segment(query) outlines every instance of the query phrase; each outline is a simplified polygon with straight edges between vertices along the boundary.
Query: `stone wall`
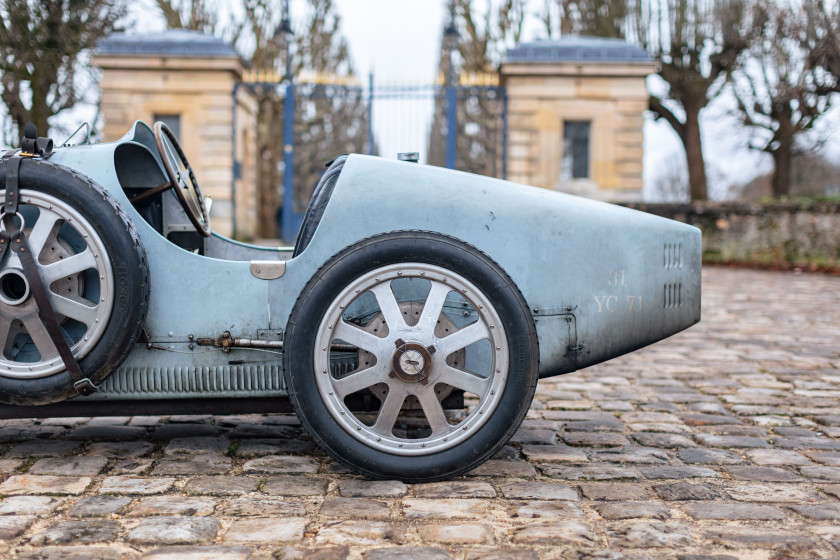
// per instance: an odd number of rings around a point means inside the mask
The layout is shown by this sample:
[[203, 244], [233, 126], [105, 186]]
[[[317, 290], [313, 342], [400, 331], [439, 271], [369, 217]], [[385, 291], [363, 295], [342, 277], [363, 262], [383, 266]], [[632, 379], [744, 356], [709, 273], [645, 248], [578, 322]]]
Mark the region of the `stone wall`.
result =
[[788, 202], [767, 204], [751, 203], [638, 204], [628, 204], [633, 208], [693, 225], [701, 229], [703, 233], [704, 262], [717, 263], [745, 263], [772, 266], [788, 266], [826, 269], [840, 269], [840, 202], [821, 202], [803, 203]]

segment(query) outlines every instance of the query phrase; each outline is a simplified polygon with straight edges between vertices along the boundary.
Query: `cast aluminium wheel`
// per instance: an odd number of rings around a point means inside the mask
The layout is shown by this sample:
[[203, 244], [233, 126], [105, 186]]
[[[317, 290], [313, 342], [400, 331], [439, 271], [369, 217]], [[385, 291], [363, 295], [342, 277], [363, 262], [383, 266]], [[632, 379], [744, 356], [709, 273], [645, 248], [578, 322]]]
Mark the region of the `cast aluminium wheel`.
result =
[[[148, 305], [149, 281], [147, 262], [136, 231], [121, 208], [102, 188], [86, 178], [63, 167], [37, 160], [25, 160], [20, 163], [19, 183], [20, 189], [17, 225], [23, 229], [62, 331], [82, 371], [95, 383], [99, 383], [123, 361], [140, 332]], [[72, 380], [42, 322], [17, 253], [8, 250], [0, 263], [0, 402], [8, 404], [43, 404], [77, 396]], [[5, 185], [5, 163], [0, 163], [0, 185]], [[0, 201], [4, 200], [5, 191], [0, 189]]]
[[[36, 191], [22, 190], [20, 212], [29, 246], [41, 266], [40, 274], [65, 335], [70, 339], [72, 351], [77, 360], [86, 356], [99, 341], [108, 325], [114, 298], [114, 278], [109, 255], [100, 237], [88, 221], [70, 205], [52, 196]], [[33, 299], [17, 253], [9, 251], [0, 271], [0, 375], [10, 378], [33, 379], [48, 376], [64, 369], [64, 365], [50, 337], [38, 316], [38, 308]]]
[[[526, 304], [506, 274], [484, 254], [453, 239], [429, 233], [407, 232], [383, 235], [363, 242], [331, 258], [305, 289], [294, 310], [287, 333], [286, 372], [291, 399], [303, 423], [331, 456], [366, 475], [415, 481], [434, 480], [454, 476], [478, 465], [498, 450], [519, 425], [530, 404], [537, 378], [536, 336]], [[446, 404], [463, 392], [467, 407], [461, 411], [446, 410]]]

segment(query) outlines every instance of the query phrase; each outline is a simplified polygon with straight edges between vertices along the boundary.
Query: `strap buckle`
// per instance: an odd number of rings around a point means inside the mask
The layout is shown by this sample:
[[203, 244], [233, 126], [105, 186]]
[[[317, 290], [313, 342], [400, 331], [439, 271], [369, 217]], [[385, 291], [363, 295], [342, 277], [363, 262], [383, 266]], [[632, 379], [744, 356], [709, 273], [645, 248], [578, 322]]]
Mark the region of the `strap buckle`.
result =
[[99, 388], [88, 378], [84, 378], [75, 382], [73, 386], [79, 395], [88, 396], [98, 391]]

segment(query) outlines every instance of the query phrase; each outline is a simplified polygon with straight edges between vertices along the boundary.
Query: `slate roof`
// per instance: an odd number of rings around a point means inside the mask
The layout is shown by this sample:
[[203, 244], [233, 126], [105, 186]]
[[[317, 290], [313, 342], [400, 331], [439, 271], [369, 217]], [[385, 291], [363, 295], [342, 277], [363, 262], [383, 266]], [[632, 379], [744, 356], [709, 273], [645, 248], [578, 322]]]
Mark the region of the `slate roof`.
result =
[[197, 31], [177, 29], [157, 33], [141, 34], [113, 33], [99, 42], [95, 51], [97, 55], [158, 56], [164, 56], [194, 58], [239, 58], [238, 54], [232, 45], [217, 37]]
[[508, 50], [503, 63], [530, 63], [539, 64], [573, 62], [643, 64], [651, 63], [652, 59], [646, 50], [620, 39], [612, 39], [584, 36], [570, 36], [555, 40], [541, 40], [522, 44]]

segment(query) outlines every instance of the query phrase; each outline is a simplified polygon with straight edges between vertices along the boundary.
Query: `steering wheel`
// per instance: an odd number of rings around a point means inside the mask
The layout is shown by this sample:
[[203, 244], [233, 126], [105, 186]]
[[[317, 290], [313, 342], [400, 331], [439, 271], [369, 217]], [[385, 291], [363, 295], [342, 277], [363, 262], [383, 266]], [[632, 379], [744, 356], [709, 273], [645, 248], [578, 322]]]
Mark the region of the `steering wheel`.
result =
[[198, 182], [190, 165], [178, 141], [167, 125], [159, 121], [154, 124], [154, 136], [167, 174], [170, 181], [169, 185], [174, 191], [187, 216], [198, 232], [205, 237], [209, 237], [211, 232], [209, 215]]

